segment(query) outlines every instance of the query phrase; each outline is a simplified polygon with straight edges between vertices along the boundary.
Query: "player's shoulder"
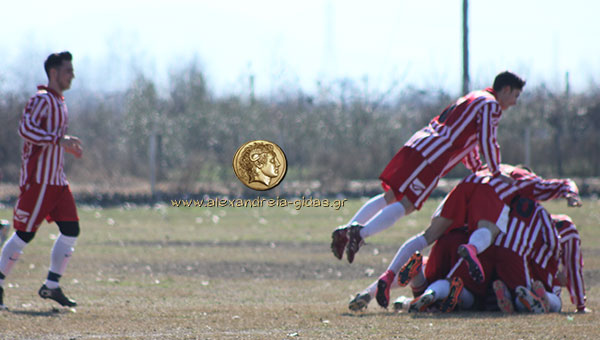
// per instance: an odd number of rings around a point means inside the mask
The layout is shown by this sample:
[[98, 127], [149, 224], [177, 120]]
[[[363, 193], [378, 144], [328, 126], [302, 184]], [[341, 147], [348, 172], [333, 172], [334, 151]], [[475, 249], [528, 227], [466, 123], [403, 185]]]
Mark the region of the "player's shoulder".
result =
[[49, 103], [51, 100], [51, 96], [52, 96], [47, 90], [43, 89], [38, 89], [38, 91], [30, 98], [30, 102], [42, 102]]
[[473, 102], [481, 103], [485, 105], [498, 106], [499, 108], [499, 104], [495, 96], [490, 92], [486, 90], [477, 90], [472, 92], [471, 91], [470, 97], [471, 96]]

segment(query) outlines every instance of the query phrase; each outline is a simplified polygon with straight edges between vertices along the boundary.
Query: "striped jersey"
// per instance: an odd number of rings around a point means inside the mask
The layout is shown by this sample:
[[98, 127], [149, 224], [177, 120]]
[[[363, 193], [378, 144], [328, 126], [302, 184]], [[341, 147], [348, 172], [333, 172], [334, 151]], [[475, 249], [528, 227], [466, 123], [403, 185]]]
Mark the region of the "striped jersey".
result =
[[499, 174], [500, 154], [500, 149], [497, 143], [496, 136], [497, 127], [502, 113], [500, 105], [496, 99], [495, 92], [491, 87], [484, 90], [472, 92], [460, 98], [453, 104], [444, 109], [442, 113], [431, 120], [427, 126], [417, 132], [403, 145], [418, 150], [430, 165], [439, 170], [443, 176], [461, 161], [472, 171], [478, 171], [482, 164], [479, 154], [480, 150], [494, 175]]
[[558, 263], [560, 251], [559, 236], [549, 213], [538, 203], [530, 199], [524, 197], [520, 197], [514, 200], [510, 210], [506, 233], [500, 233], [497, 237], [494, 244], [497, 246], [506, 248], [536, 263], [543, 269], [550, 267], [558, 271]]
[[18, 131], [19, 135], [24, 139], [21, 158], [22, 162], [21, 166], [20, 187], [33, 182], [41, 184], [58, 185], [68, 185], [64, 170], [64, 150], [59, 144], [60, 139], [67, 133], [68, 117], [67, 107], [63, 97], [45, 86], [38, 86], [38, 91], [28, 102], [23, 112]]
[[544, 201], [562, 197], [579, 196], [578, 186], [571, 179], [544, 179], [529, 171], [509, 165], [501, 164], [500, 166], [501, 172], [516, 180], [511, 184], [505, 183], [497, 178], [490, 178], [491, 174], [487, 169], [479, 171], [475, 174], [468, 175], [463, 181], [486, 181], [493, 187], [499, 198], [509, 205], [516, 196], [526, 197], [538, 201]]
[[586, 300], [583, 272], [583, 260], [581, 248], [581, 240], [576, 227], [568, 215], [550, 215], [554, 221], [560, 237], [561, 256], [560, 259], [567, 278], [567, 288], [569, 292], [572, 303], [576, 305], [578, 309], [584, 309]]

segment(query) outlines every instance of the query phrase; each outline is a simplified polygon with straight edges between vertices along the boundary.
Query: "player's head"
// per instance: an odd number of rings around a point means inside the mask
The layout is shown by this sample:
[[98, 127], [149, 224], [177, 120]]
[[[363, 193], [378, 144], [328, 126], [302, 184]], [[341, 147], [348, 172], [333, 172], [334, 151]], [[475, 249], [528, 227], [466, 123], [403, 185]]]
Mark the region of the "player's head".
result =
[[516, 104], [518, 98], [525, 84], [527, 82], [517, 75], [509, 71], [504, 71], [496, 76], [493, 84], [493, 88], [497, 95], [498, 102], [499, 102], [503, 110], [507, 109], [512, 106]]
[[50, 85], [57, 86], [60, 91], [63, 91], [69, 89], [73, 78], [75, 78], [72, 62], [72, 56], [70, 52], [66, 51], [63, 52], [50, 54], [44, 63], [44, 66]]

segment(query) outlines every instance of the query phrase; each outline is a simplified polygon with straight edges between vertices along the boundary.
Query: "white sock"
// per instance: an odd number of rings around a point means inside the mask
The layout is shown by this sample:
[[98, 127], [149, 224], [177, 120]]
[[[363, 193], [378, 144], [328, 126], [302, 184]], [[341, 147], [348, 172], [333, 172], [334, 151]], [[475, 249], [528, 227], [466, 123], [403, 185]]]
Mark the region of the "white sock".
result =
[[401, 268], [410, 258], [416, 251], [420, 251], [428, 246], [427, 242], [422, 234], [414, 236], [408, 240], [400, 247], [388, 268], [390, 270], [397, 274]]
[[363, 239], [373, 235], [391, 227], [398, 219], [402, 218], [405, 214], [405, 210], [403, 205], [399, 202], [396, 202], [389, 205], [384, 208], [364, 225], [364, 228], [360, 232], [360, 234]]
[[469, 239], [468, 243], [475, 246], [478, 254], [482, 252], [488, 248], [491, 244], [492, 240], [492, 235], [489, 229], [485, 228], [479, 228], [472, 233]]
[[525, 305], [521, 303], [521, 301], [517, 298], [515, 298], [514, 301], [515, 309], [520, 312], [529, 312], [529, 311]]
[[17, 234], [18, 233], [14, 233], [5, 244], [2, 250], [0, 257], [0, 273], [5, 277], [0, 280], [0, 287], [2, 287], [5, 279], [10, 273], [14, 265], [17, 261], [19, 257], [22, 253], [23, 248], [28, 244], [20, 238]]
[[352, 218], [348, 224], [351, 224], [352, 222], [356, 222], [362, 225], [366, 224], [367, 222], [381, 210], [385, 208], [387, 204], [383, 193], [373, 197], [364, 204], [356, 213]]
[[550, 293], [546, 291], [545, 293], [550, 305], [550, 309], [549, 312], [560, 312], [562, 307], [562, 302], [560, 298], [556, 295], [552, 293]]
[[424, 275], [422, 267], [421, 266], [421, 270], [414, 276], [410, 282], [410, 286], [413, 292], [422, 290], [422, 289], [426, 287], [427, 283], [427, 281]]
[[436, 281], [429, 286], [425, 292], [426, 293], [429, 291], [433, 291], [435, 295], [435, 300], [439, 300], [444, 299], [449, 295], [450, 291], [450, 283], [449, 281], [445, 279], [441, 279]]
[[73, 237], [67, 236], [60, 234], [56, 240], [53, 247], [51, 256], [51, 260], [49, 272], [49, 276], [52, 276], [51, 273], [58, 274], [58, 278], [55, 280], [51, 279], [46, 279], [44, 284], [51, 289], [59, 287], [58, 279], [64, 273], [68, 263], [74, 250], [74, 246], [78, 237]]
[[466, 288], [464, 286], [459, 296], [459, 304], [460, 308], [465, 309], [469, 309], [473, 306], [474, 302], [474, 295]]

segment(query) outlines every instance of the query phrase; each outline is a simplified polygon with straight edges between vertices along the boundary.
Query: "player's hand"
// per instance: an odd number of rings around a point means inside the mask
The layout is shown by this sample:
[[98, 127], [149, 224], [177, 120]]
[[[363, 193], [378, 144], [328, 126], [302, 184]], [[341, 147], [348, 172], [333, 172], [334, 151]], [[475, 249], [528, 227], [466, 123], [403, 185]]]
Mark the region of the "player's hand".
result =
[[569, 207], [581, 207], [582, 205], [582, 203], [580, 197], [577, 195], [573, 196], [571, 196], [567, 197], [567, 203]]
[[69, 153], [74, 155], [77, 158], [81, 158], [83, 153], [82, 144], [78, 137], [66, 135], [60, 139], [59, 144], [61, 146], [65, 149], [65, 151]]

